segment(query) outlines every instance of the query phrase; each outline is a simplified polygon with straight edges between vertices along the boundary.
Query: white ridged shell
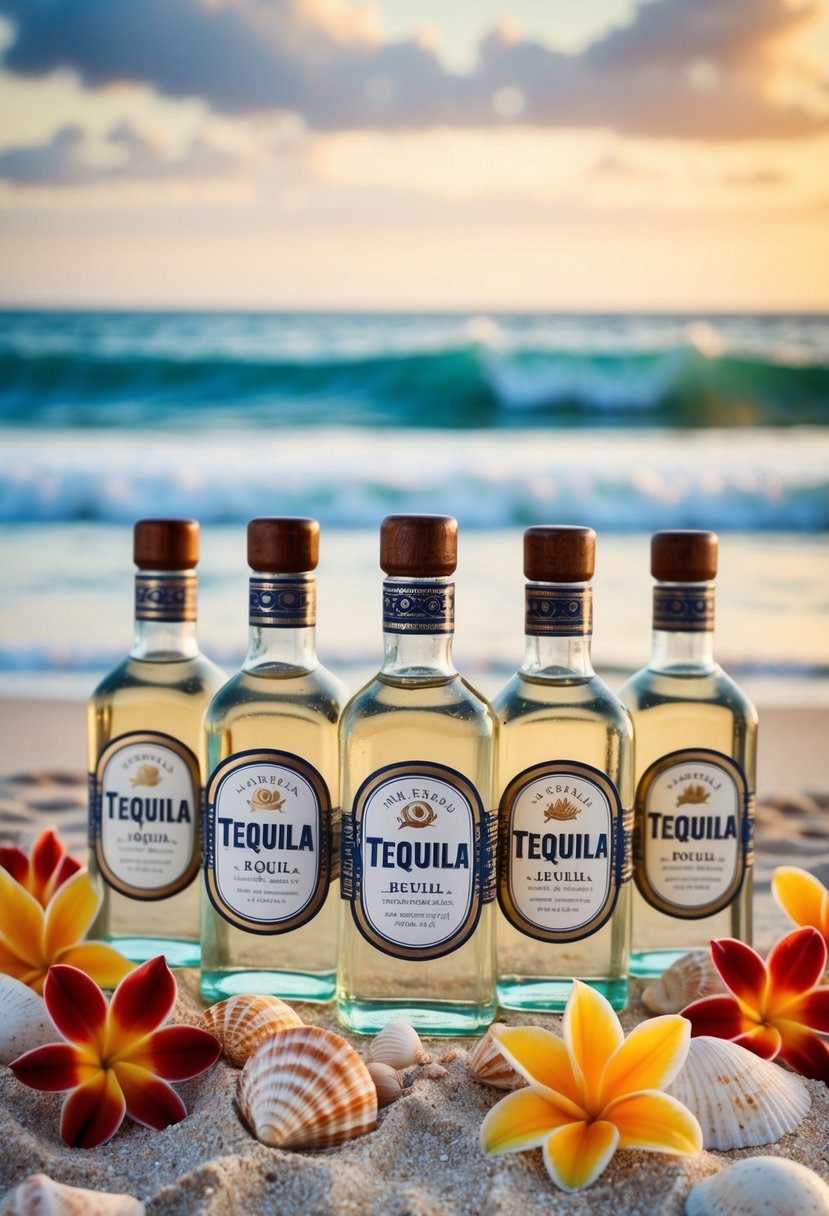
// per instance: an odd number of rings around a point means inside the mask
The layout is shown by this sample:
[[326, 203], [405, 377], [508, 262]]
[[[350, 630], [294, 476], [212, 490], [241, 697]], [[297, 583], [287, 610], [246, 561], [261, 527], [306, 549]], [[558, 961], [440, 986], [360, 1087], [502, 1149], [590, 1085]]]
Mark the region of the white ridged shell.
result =
[[803, 1165], [785, 1158], [761, 1156], [738, 1161], [719, 1172], [700, 1181], [691, 1190], [686, 1201], [686, 1216], [827, 1216], [829, 1212], [829, 1186], [815, 1173]]
[[233, 1065], [241, 1068], [262, 1042], [284, 1029], [302, 1025], [302, 1020], [292, 1008], [275, 996], [261, 995], [238, 995], [217, 1003], [206, 1010], [202, 1018], [202, 1026], [220, 1041], [224, 1053]]
[[29, 1177], [16, 1188], [10, 1210], [11, 1216], [144, 1216], [145, 1207], [142, 1202], [126, 1194], [94, 1191], [65, 1185], [57, 1182], [41, 1172]]
[[702, 1036], [690, 1041], [688, 1056], [682, 1069], [667, 1090], [693, 1113], [700, 1123], [705, 1148], [722, 1151], [774, 1143], [797, 1126], [809, 1111], [811, 1099], [807, 1085], [801, 1078], [729, 1041]]
[[23, 1053], [51, 1042], [60, 1041], [61, 1037], [51, 1022], [42, 997], [20, 981], [8, 975], [0, 974], [0, 1063], [7, 1065]]
[[378, 1062], [369, 1062], [366, 1067], [375, 1085], [377, 1096], [378, 1107], [382, 1108], [396, 1101], [402, 1095], [403, 1082], [399, 1072], [389, 1065]]
[[494, 1023], [473, 1048], [469, 1058], [469, 1067], [478, 1080], [499, 1089], [514, 1090], [526, 1085], [526, 1081], [505, 1058], [491, 1031], [505, 1027], [503, 1023]]
[[688, 1004], [711, 994], [725, 992], [726, 988], [713, 963], [709, 949], [692, 951], [681, 957], [658, 978], [646, 986], [642, 994], [642, 1003], [650, 1012], [658, 1014], [678, 1013]]
[[244, 1119], [261, 1142], [276, 1147], [300, 1149], [320, 1149], [334, 1146], [370, 1131], [376, 1126], [378, 1103], [374, 1082], [361, 1058], [343, 1039], [329, 1031], [313, 1026], [288, 1028], [260, 1045], [242, 1070], [239, 1088], [239, 1105]]
[[412, 1026], [402, 1021], [389, 1022], [371, 1042], [366, 1053], [367, 1062], [385, 1063], [398, 1070], [404, 1070], [416, 1064], [428, 1063], [431, 1058], [424, 1048], [419, 1036]]

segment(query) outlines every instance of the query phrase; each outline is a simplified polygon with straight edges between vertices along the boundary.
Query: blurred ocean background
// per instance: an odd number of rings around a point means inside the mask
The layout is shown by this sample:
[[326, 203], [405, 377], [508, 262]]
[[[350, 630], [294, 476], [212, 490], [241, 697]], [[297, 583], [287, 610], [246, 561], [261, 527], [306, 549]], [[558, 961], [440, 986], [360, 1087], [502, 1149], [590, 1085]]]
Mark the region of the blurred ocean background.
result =
[[200, 611], [202, 647], [230, 671], [241, 659], [246, 637], [245, 523], [258, 514], [310, 514], [322, 522], [318, 637], [322, 657], [354, 686], [376, 667], [380, 651], [379, 521], [389, 511], [449, 512], [461, 524], [456, 655], [460, 666], [489, 694], [519, 662], [522, 646], [521, 530], [534, 522], [587, 523], [599, 532], [594, 658], [614, 686], [648, 656], [650, 623], [649, 532], [660, 527], [710, 527], [721, 533], [718, 621], [718, 657], [759, 699], [774, 703], [829, 703], [829, 318], [822, 316], [402, 315], [40, 311], [0, 313], [0, 560], [4, 574], [0, 621], [0, 693], [84, 696], [129, 645], [132, 614], [131, 523], [146, 515], [189, 515], [203, 523]]

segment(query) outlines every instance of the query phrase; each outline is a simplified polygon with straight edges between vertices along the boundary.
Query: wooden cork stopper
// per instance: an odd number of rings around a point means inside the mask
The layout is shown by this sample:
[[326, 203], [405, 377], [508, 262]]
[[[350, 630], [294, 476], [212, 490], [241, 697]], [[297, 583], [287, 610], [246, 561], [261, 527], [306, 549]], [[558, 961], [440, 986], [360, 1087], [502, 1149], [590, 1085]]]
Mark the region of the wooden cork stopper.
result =
[[446, 577], [454, 573], [457, 563], [457, 522], [453, 517], [438, 515], [389, 515], [382, 521], [380, 535], [380, 566], [387, 575], [407, 577]]
[[176, 571], [196, 568], [199, 558], [199, 523], [191, 519], [144, 519], [136, 522], [134, 526], [133, 543], [134, 562], [141, 570], [162, 571]]
[[702, 582], [714, 580], [717, 572], [718, 536], [714, 532], [698, 530], [672, 530], [656, 532], [652, 537], [651, 548], [651, 573], [656, 580], [671, 582]]
[[318, 563], [320, 525], [315, 519], [300, 517], [267, 517], [250, 520], [247, 530], [247, 559], [251, 570], [278, 573], [304, 573], [315, 569]]
[[535, 582], [558, 583], [572, 583], [587, 582], [592, 579], [595, 568], [596, 533], [592, 528], [577, 526], [543, 526], [530, 527], [524, 534], [524, 573], [528, 579]]

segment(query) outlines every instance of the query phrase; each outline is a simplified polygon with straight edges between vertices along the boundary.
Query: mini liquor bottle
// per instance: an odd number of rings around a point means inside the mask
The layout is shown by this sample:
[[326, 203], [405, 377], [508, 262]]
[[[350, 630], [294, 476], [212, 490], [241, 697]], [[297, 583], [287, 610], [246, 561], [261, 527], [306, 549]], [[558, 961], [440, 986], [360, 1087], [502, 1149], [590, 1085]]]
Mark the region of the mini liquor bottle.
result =
[[337, 946], [338, 780], [337, 724], [347, 695], [343, 684], [319, 663], [315, 650], [316, 582], [312, 573], [318, 564], [319, 523], [306, 518], [262, 518], [249, 522], [246, 552], [251, 569], [249, 607], [249, 648], [241, 670], [216, 694], [205, 715], [206, 789], [204, 868], [206, 895], [202, 902], [202, 995], [212, 1002], [238, 993], [260, 993], [301, 1000], [328, 1001], [334, 997]]
[[715, 533], [700, 531], [663, 531], [652, 537], [651, 570], [655, 579], [652, 653], [649, 665], [631, 678], [619, 693], [633, 716], [636, 741], [636, 776], [634, 866], [635, 888], [631, 974], [654, 976], [692, 948], [707, 948], [711, 939], [727, 936], [750, 942], [757, 715], [753, 706], [713, 658], [714, 596], [718, 543]]
[[199, 963], [199, 869], [201, 858], [201, 778], [198, 757], [203, 710], [224, 678], [219, 669], [200, 653], [196, 637], [196, 567], [199, 555], [199, 525], [193, 520], [141, 520], [134, 526], [135, 596], [135, 636], [129, 656], [98, 685], [88, 705], [88, 724], [90, 782], [90, 871], [102, 880], [104, 899], [91, 936], [105, 937], [136, 963], [163, 953], [170, 965], [193, 966]]
[[498, 787], [500, 791], [498, 893], [498, 994], [500, 1005], [520, 1009], [557, 1010], [565, 1007], [575, 977], [583, 980], [604, 994], [616, 1009], [627, 1001], [627, 969], [630, 932], [630, 858], [632, 815], [632, 730], [628, 713], [594, 672], [591, 661], [592, 593], [596, 533], [584, 527], [544, 526], [529, 528], [524, 536], [526, 654], [522, 666], [493, 700], [499, 724]]
[[380, 563], [387, 576], [383, 586], [384, 662], [377, 676], [354, 697], [344, 712], [340, 731], [343, 804], [341, 945], [338, 975], [338, 1010], [341, 1021], [354, 1032], [371, 1033], [393, 1020], [405, 1020], [428, 1035], [476, 1034], [491, 1022], [494, 1011], [494, 817], [489, 813], [492, 777], [494, 721], [489, 704], [460, 677], [452, 662], [457, 525], [449, 516], [392, 515], [381, 523]]

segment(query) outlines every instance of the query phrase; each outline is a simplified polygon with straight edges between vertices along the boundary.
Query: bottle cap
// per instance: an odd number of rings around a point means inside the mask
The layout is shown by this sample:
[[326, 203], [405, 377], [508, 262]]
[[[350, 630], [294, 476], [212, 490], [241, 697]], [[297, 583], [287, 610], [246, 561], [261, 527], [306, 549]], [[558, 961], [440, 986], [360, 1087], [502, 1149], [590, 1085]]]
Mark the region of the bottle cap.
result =
[[382, 522], [380, 534], [380, 566], [387, 575], [407, 577], [445, 577], [454, 573], [457, 563], [457, 522], [452, 516], [434, 515], [400, 515], [388, 515]]
[[672, 530], [656, 532], [651, 538], [651, 573], [656, 580], [669, 582], [704, 582], [714, 580], [717, 572], [718, 536], [715, 532], [698, 530]]
[[592, 579], [595, 568], [596, 532], [588, 527], [559, 525], [555, 526], [544, 525], [528, 528], [524, 534], [524, 573], [528, 579], [535, 582], [558, 583], [572, 583], [587, 582]]
[[320, 525], [315, 519], [301, 517], [267, 517], [250, 520], [247, 530], [247, 558], [250, 568], [255, 571], [282, 573], [304, 573], [315, 569], [318, 563]]
[[199, 523], [190, 519], [144, 519], [136, 522], [134, 526], [133, 543], [134, 562], [141, 570], [162, 571], [176, 571], [196, 568], [199, 558]]

